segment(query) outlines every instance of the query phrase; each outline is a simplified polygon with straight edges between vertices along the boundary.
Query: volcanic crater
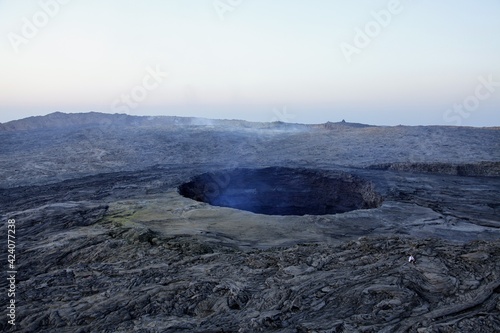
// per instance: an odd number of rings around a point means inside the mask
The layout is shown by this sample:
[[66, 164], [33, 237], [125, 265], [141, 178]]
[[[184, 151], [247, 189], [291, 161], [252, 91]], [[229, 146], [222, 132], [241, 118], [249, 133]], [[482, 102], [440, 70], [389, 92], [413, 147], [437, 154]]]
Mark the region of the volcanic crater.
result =
[[179, 186], [179, 193], [185, 197], [216, 206], [235, 208], [260, 214], [273, 215], [321, 215], [343, 213], [359, 209], [369, 209], [379, 207], [384, 199], [376, 192], [372, 183], [347, 173], [333, 173], [320, 170], [287, 168], [283, 167], [269, 167], [260, 169], [236, 169], [202, 174], [195, 177], [190, 181]]

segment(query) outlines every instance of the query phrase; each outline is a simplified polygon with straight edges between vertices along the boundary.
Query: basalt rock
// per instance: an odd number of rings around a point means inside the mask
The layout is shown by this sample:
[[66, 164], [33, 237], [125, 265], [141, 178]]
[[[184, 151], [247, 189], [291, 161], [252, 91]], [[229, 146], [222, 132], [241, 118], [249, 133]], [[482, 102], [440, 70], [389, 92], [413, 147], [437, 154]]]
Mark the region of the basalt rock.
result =
[[370, 169], [387, 170], [421, 173], [428, 173], [441, 174], [465, 176], [481, 176], [496, 177], [500, 176], [500, 162], [484, 162], [460, 164], [438, 163], [413, 163], [389, 163], [369, 166]]
[[[5, 319], [0, 321], [0, 330], [7, 332], [250, 332], [415, 332], [500, 332], [500, 179], [498, 175], [500, 129], [496, 128], [426, 127], [381, 127], [344, 123], [310, 125], [175, 118], [149, 118], [118, 116], [57, 114], [3, 125], [0, 131], [0, 217], [4, 224], [10, 219], [16, 220], [16, 327], [11, 327]], [[6, 291], [8, 281], [2, 278], [0, 288]], [[7, 304], [7, 293], [1, 293], [0, 302]], [[408, 255], [414, 255], [416, 263], [408, 263]], [[7, 246], [2, 247], [2, 256], [7, 259]]]

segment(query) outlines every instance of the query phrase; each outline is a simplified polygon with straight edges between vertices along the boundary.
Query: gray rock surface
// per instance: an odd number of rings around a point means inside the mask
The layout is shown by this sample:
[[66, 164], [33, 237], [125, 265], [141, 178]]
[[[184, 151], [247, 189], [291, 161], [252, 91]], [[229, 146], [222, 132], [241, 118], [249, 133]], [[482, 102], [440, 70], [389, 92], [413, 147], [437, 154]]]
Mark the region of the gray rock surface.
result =
[[[500, 328], [500, 129], [448, 127], [379, 127], [345, 123], [310, 125], [275, 123], [266, 124], [173, 117], [152, 118], [97, 114], [71, 115], [58, 113], [45, 117], [28, 119], [0, 125], [0, 213], [4, 230], [7, 219], [16, 219], [17, 250], [17, 330], [0, 320], [0, 330], [25, 332], [498, 332]], [[318, 215], [263, 215], [193, 200], [180, 195], [177, 189], [202, 174], [216, 175], [212, 184], [219, 192], [265, 196], [254, 198], [277, 205], [280, 192], [287, 201], [298, 197], [303, 204], [327, 191], [327, 198], [343, 192], [322, 190], [304, 197], [297, 195], [325, 185], [296, 177], [286, 178], [285, 183], [295, 183], [288, 197], [286, 188], [228, 187], [236, 169], [259, 170], [271, 167], [285, 167], [317, 174], [360, 179], [370, 186], [371, 196], [384, 198], [379, 204], [338, 214]], [[410, 253], [417, 259], [415, 265], [407, 262]], [[0, 288], [5, 291], [6, 279], [1, 279]], [[0, 300], [5, 304], [6, 294], [1, 293]]]

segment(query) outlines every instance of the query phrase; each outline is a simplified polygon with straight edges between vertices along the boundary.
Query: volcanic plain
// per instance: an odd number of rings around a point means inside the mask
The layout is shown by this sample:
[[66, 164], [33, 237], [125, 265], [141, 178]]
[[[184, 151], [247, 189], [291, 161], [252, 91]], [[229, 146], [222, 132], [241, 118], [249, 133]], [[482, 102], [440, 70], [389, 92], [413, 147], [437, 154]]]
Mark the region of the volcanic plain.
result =
[[[373, 126], [343, 122], [312, 125], [171, 117], [140, 117], [94, 113], [80, 114], [56, 113], [0, 124], [0, 216], [6, 240], [8, 220], [16, 220], [16, 326], [9, 325], [6, 318], [7, 292], [2, 292], [0, 299], [4, 311], [0, 329], [7, 332], [241, 332], [318, 332], [500, 332], [500, 128], [425, 126]], [[7, 246], [3, 246], [3, 267], [7, 267]], [[0, 289], [8, 290], [8, 280], [1, 278]], [[408, 263], [408, 255], [414, 255], [416, 262]]]

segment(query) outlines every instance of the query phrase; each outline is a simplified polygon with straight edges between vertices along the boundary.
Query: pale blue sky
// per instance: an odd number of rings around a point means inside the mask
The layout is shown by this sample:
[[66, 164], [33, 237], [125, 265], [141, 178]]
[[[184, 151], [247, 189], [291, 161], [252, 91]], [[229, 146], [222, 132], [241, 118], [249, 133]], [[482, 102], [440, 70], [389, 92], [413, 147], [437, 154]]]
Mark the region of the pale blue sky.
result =
[[[390, 1], [366, 0], [352, 1], [342, 0], [88, 0], [0, 0], [0, 122], [54, 112], [82, 112], [93, 111], [142, 115], [168, 115], [311, 123], [342, 120], [384, 125], [418, 124], [489, 126], [500, 125], [500, 0], [484, 0], [477, 2], [466, 0], [400, 0], [397, 12], [389, 13]], [[362, 30], [370, 27], [374, 29], [368, 46], [356, 44], [357, 27]], [[390, 14], [390, 21], [384, 26], [377, 22], [372, 12]], [[348, 44], [357, 49], [348, 60], [340, 46]], [[453, 109], [454, 104], [469, 103], [465, 110]], [[156, 81], [149, 73], [156, 68], [161, 72]], [[217, 11], [214, 4], [218, 4], [230, 10], [223, 13]], [[495, 81], [489, 87], [484, 87], [484, 80]], [[42, 4], [52, 4], [44, 10]], [[36, 32], [28, 28], [32, 23]]]

